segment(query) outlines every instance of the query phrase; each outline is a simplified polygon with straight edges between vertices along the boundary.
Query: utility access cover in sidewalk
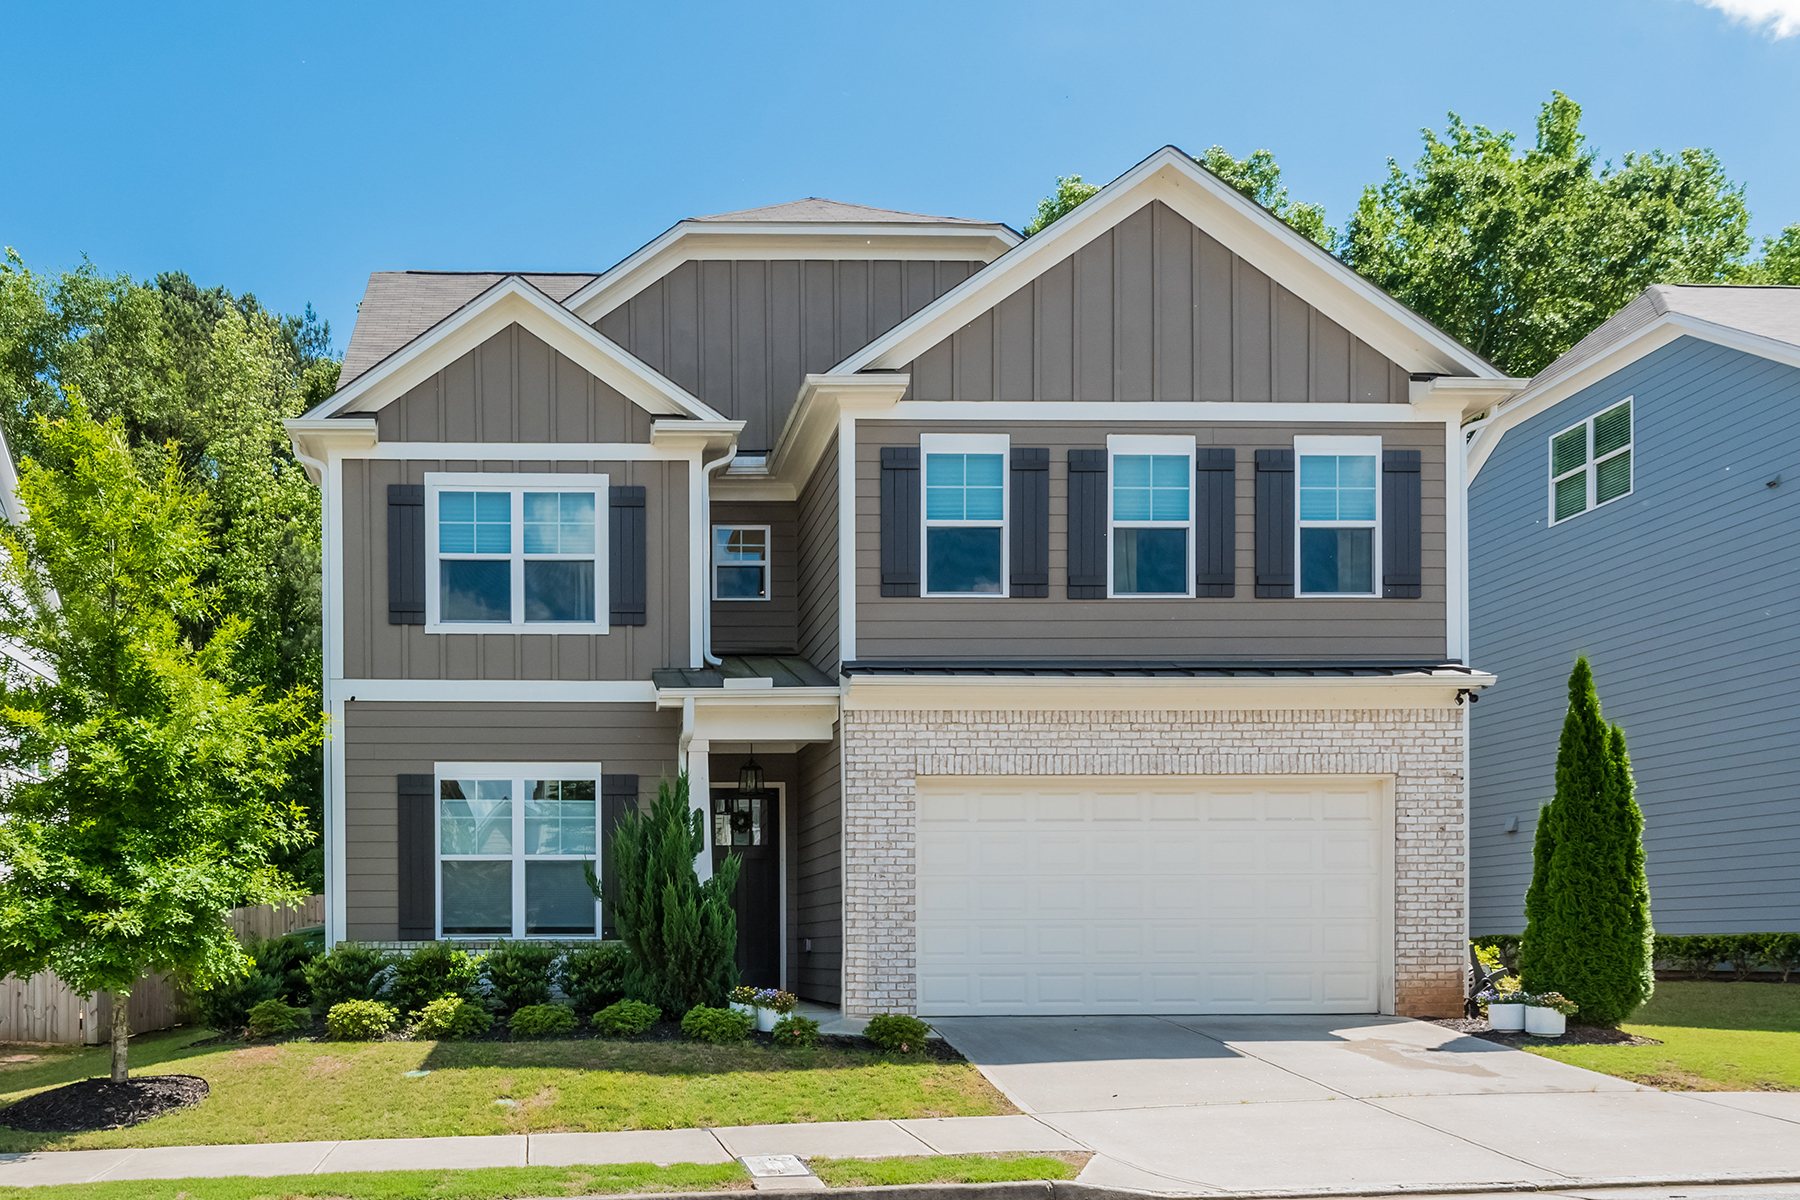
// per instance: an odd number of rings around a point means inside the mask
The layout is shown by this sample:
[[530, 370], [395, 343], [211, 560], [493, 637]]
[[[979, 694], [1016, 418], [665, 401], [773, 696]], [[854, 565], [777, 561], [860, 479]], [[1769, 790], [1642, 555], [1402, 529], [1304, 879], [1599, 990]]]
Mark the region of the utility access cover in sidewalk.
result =
[[741, 1157], [740, 1161], [751, 1176], [755, 1190], [782, 1191], [824, 1190], [824, 1184], [811, 1171], [805, 1162], [795, 1155], [755, 1155]]

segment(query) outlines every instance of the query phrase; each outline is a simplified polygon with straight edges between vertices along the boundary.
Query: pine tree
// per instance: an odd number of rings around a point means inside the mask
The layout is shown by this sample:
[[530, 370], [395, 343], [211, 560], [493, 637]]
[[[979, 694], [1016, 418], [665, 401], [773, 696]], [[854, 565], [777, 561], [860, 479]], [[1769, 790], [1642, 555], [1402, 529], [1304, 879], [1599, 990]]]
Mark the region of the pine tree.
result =
[[707, 882], [700, 881], [692, 861], [706, 847], [703, 830], [689, 807], [689, 786], [685, 772], [672, 784], [664, 778], [650, 813], [627, 812], [614, 831], [611, 868], [619, 883], [617, 914], [621, 937], [632, 952], [626, 992], [677, 1017], [698, 1004], [721, 1006], [735, 983], [736, 915], [730, 903], [742, 862], [730, 854]]
[[1555, 797], [1541, 811], [1534, 846], [1534, 873], [1526, 898], [1526, 928], [1520, 951], [1521, 985], [1533, 992], [1557, 991], [1579, 1005], [1581, 1019], [1595, 1025], [1617, 1025], [1650, 995], [1652, 977], [1649, 894], [1642, 843], [1642, 816], [1637, 807], [1623, 729], [1604, 721], [1590, 665], [1580, 657], [1569, 679], [1569, 703], [1557, 757]]

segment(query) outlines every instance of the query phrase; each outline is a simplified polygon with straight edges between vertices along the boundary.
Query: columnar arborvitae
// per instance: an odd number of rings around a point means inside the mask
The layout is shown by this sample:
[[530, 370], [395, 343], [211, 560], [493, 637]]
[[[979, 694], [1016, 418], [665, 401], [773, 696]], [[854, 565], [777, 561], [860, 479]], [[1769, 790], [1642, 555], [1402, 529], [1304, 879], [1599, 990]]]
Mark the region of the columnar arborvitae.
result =
[[1580, 658], [1569, 679], [1569, 704], [1558, 751], [1555, 798], [1541, 810], [1536, 833], [1533, 877], [1526, 899], [1526, 927], [1519, 958], [1522, 985], [1530, 992], [1558, 991], [1578, 1005], [1584, 1023], [1615, 1026], [1651, 995], [1652, 983], [1650, 903], [1642, 839], [1643, 819], [1637, 806], [1623, 729], [1605, 723], [1588, 661]]
[[722, 1005], [735, 982], [736, 917], [731, 902], [742, 860], [730, 854], [707, 882], [699, 881], [693, 858], [704, 849], [705, 839], [689, 806], [688, 780], [684, 773], [673, 785], [665, 778], [649, 815], [629, 811], [614, 830], [612, 856], [606, 867], [618, 873], [617, 921], [622, 938], [632, 953], [625, 987], [630, 997], [652, 1003], [677, 1018], [696, 1004]]

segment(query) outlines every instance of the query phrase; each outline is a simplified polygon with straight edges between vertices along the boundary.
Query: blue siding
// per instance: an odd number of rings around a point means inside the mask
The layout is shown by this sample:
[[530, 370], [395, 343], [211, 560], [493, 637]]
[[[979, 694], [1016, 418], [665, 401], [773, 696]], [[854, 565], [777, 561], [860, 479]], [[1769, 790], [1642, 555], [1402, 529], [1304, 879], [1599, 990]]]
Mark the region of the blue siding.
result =
[[[1471, 486], [1471, 661], [1500, 678], [1472, 712], [1472, 933], [1519, 932], [1537, 808], [1550, 797], [1569, 669], [1580, 652], [1593, 662], [1605, 715], [1626, 728], [1643, 809], [1656, 927], [1670, 933], [1800, 930], [1800, 493], [1800, 370], [1697, 339], [1684, 337], [1508, 431]], [[1548, 437], [1629, 396], [1634, 397], [1634, 493], [1552, 528], [1548, 519]]]

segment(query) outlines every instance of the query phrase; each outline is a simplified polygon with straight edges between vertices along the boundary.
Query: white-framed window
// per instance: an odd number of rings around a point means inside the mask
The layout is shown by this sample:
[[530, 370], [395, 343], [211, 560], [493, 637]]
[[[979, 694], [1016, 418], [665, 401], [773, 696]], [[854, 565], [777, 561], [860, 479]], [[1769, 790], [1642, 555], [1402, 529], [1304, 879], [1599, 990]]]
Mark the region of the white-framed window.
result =
[[435, 766], [438, 932], [441, 937], [597, 937], [600, 931], [601, 905], [586, 881], [586, 865], [599, 875], [600, 764], [447, 764]]
[[1549, 522], [1553, 525], [1630, 494], [1633, 489], [1633, 398], [1628, 398], [1552, 436], [1549, 444], [1550, 466]]
[[521, 475], [430, 473], [425, 476], [427, 563], [426, 629], [475, 631], [513, 630], [606, 632], [608, 475]]
[[1297, 502], [1295, 539], [1297, 596], [1368, 596], [1379, 595], [1381, 439], [1377, 437], [1295, 437]]
[[1193, 522], [1196, 440], [1191, 436], [1112, 435], [1108, 437], [1109, 596], [1193, 596]]
[[921, 530], [923, 571], [922, 594], [926, 596], [1006, 596], [1008, 587], [1007, 546], [1009, 436], [1005, 435], [955, 435], [927, 434], [920, 437], [923, 496]]
[[771, 526], [714, 525], [712, 546], [713, 596], [714, 601], [765, 601], [771, 599], [770, 550]]

